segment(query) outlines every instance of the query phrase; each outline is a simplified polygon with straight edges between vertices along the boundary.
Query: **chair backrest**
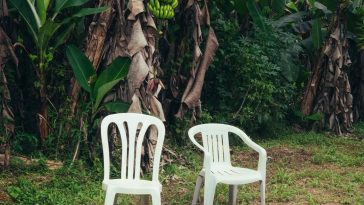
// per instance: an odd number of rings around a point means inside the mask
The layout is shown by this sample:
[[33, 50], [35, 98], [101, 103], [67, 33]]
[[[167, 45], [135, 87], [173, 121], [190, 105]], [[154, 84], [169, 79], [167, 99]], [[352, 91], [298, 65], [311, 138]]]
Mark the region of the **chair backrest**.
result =
[[142, 114], [130, 113], [122, 113], [118, 114], [107, 115], [102, 121], [101, 126], [101, 132], [103, 152], [104, 168], [104, 180], [110, 180], [110, 164], [109, 141], [109, 128], [110, 124], [114, 124], [119, 131], [119, 134], [121, 138], [122, 149], [121, 164], [121, 179], [136, 180], [140, 179], [141, 171], [141, 158], [143, 141], [148, 128], [154, 125], [158, 132], [157, 141], [154, 152], [153, 167], [153, 172], [152, 181], [158, 181], [159, 167], [163, 143], [165, 135], [165, 128], [163, 122], [157, 118], [152, 116]]
[[[189, 137], [193, 143], [201, 149], [206, 153], [206, 152], [210, 153], [212, 160], [213, 164], [221, 163], [226, 164], [231, 164], [230, 157], [229, 138], [228, 133], [232, 131], [231, 126], [223, 124], [209, 123], [211, 124], [203, 124], [192, 127], [188, 132]], [[196, 140], [194, 135], [201, 133], [203, 145], [201, 146]], [[207, 160], [205, 155], [204, 163], [204, 167], [206, 166]]]
[[[189, 129], [188, 133], [189, 137], [194, 144], [206, 153], [206, 152], [210, 154], [212, 159], [212, 164], [222, 163], [227, 164], [231, 164], [230, 155], [229, 137], [229, 133], [233, 133], [240, 137], [244, 142], [248, 146], [255, 150], [261, 149], [260, 146], [255, 143], [240, 129], [231, 125], [214, 123], [205, 124], [197, 125]], [[202, 137], [203, 145], [199, 144], [195, 139], [195, 135], [200, 133]], [[204, 164], [204, 168], [206, 164], [206, 155], [205, 153]]]

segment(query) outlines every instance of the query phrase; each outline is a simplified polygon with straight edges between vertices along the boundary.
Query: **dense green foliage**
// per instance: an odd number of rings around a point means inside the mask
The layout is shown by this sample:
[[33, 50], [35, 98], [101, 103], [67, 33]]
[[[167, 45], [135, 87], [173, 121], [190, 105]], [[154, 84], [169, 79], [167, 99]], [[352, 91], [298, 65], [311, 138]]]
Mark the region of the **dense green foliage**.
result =
[[[72, 45], [67, 47], [67, 58], [75, 74], [75, 76], [81, 87], [90, 94], [92, 105], [92, 115], [96, 114], [99, 110], [101, 106], [102, 101], [106, 94], [122, 80], [126, 77], [128, 73], [131, 60], [126, 57], [118, 57], [110, 64], [108, 68], [103, 71], [98, 77], [96, 71], [89, 59], [75, 46]], [[110, 102], [103, 105], [109, 112], [127, 112], [128, 106], [127, 104], [120, 102]]]
[[297, 97], [302, 90], [301, 82], [298, 81], [298, 77], [302, 71], [302, 67], [299, 62], [299, 55], [302, 50], [296, 36], [273, 27], [269, 22], [266, 22], [266, 31], [256, 28], [251, 32], [244, 35], [239, 34], [238, 25], [232, 20], [226, 19], [216, 10], [213, 17], [215, 19], [214, 26], [220, 41], [220, 49], [210, 70], [206, 82], [205, 92], [202, 99], [207, 105], [215, 121], [222, 121], [239, 125], [253, 131], [263, 127], [265, 123], [270, 125], [272, 121], [280, 121], [285, 120], [288, 112], [295, 108], [295, 105], [298, 101]]

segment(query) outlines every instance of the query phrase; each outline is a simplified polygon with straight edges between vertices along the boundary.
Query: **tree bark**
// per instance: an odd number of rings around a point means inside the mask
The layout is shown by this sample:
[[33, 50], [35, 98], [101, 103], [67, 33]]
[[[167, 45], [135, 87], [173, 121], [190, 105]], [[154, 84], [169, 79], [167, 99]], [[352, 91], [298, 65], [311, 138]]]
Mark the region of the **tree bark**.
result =
[[321, 48], [320, 54], [316, 61], [314, 68], [307, 83], [305, 90], [304, 95], [301, 106], [301, 112], [306, 116], [310, 115], [313, 109], [313, 105], [317, 92], [318, 86], [319, 88], [319, 83], [321, 79], [323, 70], [322, 69], [322, 65], [324, 62], [324, 57], [322, 49]]
[[38, 77], [40, 80], [40, 87], [39, 91], [41, 104], [39, 113], [38, 114], [38, 128], [41, 140], [42, 147], [44, 145], [44, 141], [47, 139], [49, 130], [48, 121], [48, 101], [46, 85], [47, 85], [45, 77], [44, 68], [39, 68], [39, 72]]
[[[324, 48], [327, 43], [325, 38], [325, 42], [317, 53], [317, 56], [313, 65], [313, 70], [312, 68], [311, 73], [305, 88], [303, 99], [301, 105], [301, 112], [306, 116], [310, 115], [312, 111], [314, 106], [314, 102], [316, 99], [317, 92], [320, 82], [322, 78], [323, 68], [324, 64], [327, 59], [325, 59], [325, 53], [324, 55], [325, 48]], [[328, 28], [328, 31], [329, 35], [333, 32], [336, 27], [336, 25], [337, 17], [333, 17]]]
[[1, 117], [0, 121], [3, 122], [4, 133], [0, 133], [0, 137], [5, 137], [5, 144], [4, 146], [5, 150], [4, 165], [7, 166], [9, 165], [10, 157], [10, 146], [11, 140], [15, 134], [15, 122], [14, 115], [10, 106], [11, 98], [10, 92], [8, 87], [7, 80], [4, 69], [7, 60], [11, 59], [17, 67], [18, 63], [18, 60], [15, 54], [13, 46], [10, 39], [4, 30], [2, 22], [3, 18], [8, 16], [8, 10], [7, 5], [5, 0], [0, 0], [0, 60], [0, 103], [0, 107]]
[[334, 16], [330, 24], [328, 31], [329, 34], [322, 47], [311, 77], [306, 88], [305, 95], [302, 104], [302, 113], [308, 116], [312, 111], [321, 115], [321, 119], [316, 121], [313, 125], [319, 125], [319, 128], [326, 128], [340, 135], [344, 133], [351, 132], [352, 128], [353, 116], [352, 108], [353, 103], [353, 99], [347, 71], [351, 64], [349, 53], [349, 44], [346, 37], [345, 12], [347, 5], [343, 3], [338, 6], [337, 12]]

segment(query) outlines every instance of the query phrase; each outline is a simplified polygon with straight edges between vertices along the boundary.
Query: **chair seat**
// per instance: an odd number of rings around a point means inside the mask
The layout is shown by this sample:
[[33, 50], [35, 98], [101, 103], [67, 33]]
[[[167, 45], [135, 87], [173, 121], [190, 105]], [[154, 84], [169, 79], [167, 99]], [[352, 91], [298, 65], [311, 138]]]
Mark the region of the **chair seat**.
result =
[[234, 167], [230, 166], [220, 166], [222, 167], [215, 166], [217, 167], [213, 167], [210, 171], [215, 178], [217, 182], [219, 182], [227, 184], [237, 184], [235, 185], [250, 183], [258, 181], [263, 180], [263, 177], [262, 177], [260, 172], [256, 170], [251, 169]]
[[158, 192], [159, 194], [162, 190], [162, 185], [158, 182], [154, 181], [142, 180], [134, 180], [116, 179], [112, 179], [107, 181], [103, 181], [102, 186], [103, 190], [112, 189], [119, 193], [132, 194], [148, 194], [154, 192]]

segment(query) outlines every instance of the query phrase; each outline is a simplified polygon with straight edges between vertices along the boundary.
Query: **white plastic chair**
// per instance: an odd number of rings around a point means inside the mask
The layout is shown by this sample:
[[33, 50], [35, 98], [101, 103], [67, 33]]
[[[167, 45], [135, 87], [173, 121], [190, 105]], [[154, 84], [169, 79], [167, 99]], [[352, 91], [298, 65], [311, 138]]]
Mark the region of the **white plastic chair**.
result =
[[[157, 118], [152, 116], [132, 113], [122, 113], [120, 114], [114, 114], [106, 116], [102, 121], [101, 126], [101, 132], [103, 152], [104, 168], [104, 179], [102, 185], [103, 188], [106, 192], [105, 205], [112, 205], [114, 202], [115, 194], [118, 193], [142, 195], [151, 195], [153, 205], [161, 205], [161, 194], [162, 186], [158, 179], [160, 159], [161, 155], [162, 147], [165, 135], [165, 128], [163, 122]], [[158, 132], [158, 136], [154, 154], [152, 181], [140, 179], [141, 169], [141, 158], [142, 144], [146, 132], [153, 124]], [[108, 133], [109, 125], [113, 123], [116, 125], [119, 131], [122, 145], [121, 168], [121, 178], [117, 179], [110, 179], [110, 159]], [[139, 131], [138, 137], [136, 136], [138, 129]]]
[[[265, 192], [266, 170], [266, 165], [267, 157], [265, 149], [264, 149], [255, 143], [241, 130], [233, 126], [222, 124], [201, 124], [203, 125], [198, 125], [191, 128], [188, 133], [189, 137], [194, 144], [204, 152], [204, 160], [203, 167], [196, 182], [196, 185], [192, 203], [194, 205], [197, 203], [199, 193], [202, 183], [203, 177], [205, 182], [204, 195], [204, 205], [212, 205], [214, 200], [214, 195], [217, 183], [230, 184], [230, 194], [234, 194], [230, 198], [232, 204], [236, 204], [237, 185], [246, 184], [260, 181], [260, 190], [261, 204], [265, 205]], [[229, 138], [228, 133], [233, 133], [237, 135], [250, 147], [259, 153], [259, 161], [257, 170], [235, 167], [231, 165], [230, 157]], [[196, 141], [195, 135], [200, 133], [202, 137], [203, 146]]]

